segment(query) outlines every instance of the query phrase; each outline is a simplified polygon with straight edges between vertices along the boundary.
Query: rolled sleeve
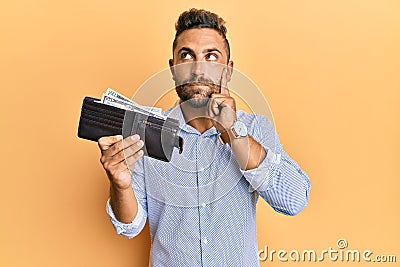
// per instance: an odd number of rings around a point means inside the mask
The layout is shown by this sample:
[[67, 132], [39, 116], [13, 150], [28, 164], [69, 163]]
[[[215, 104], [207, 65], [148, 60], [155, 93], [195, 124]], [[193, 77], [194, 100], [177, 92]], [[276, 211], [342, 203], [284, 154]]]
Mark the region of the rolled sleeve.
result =
[[110, 200], [109, 198], [106, 204], [106, 210], [115, 229], [118, 234], [124, 236], [128, 238], [132, 238], [136, 236], [141, 232], [145, 225], [147, 216], [146, 212], [139, 203], [138, 206], [138, 211], [133, 221], [129, 224], [123, 223], [117, 220], [110, 204]]
[[260, 163], [258, 167], [253, 169], [247, 170], [241, 170], [242, 174], [249, 183], [251, 187], [248, 191], [252, 192], [255, 190], [261, 189], [265, 191], [274, 186], [274, 179], [273, 175], [270, 175], [271, 167], [274, 164], [280, 164], [280, 154], [275, 154], [272, 150], [267, 147], [263, 146], [265, 150], [267, 155], [265, 159]]
[[299, 166], [283, 149], [276, 132], [273, 126], [266, 117], [260, 116], [256, 116], [249, 124], [252, 130], [250, 133], [254, 139], [262, 145], [266, 152], [266, 158], [261, 162], [257, 168], [246, 170], [241, 170], [243, 176], [249, 183], [249, 192], [256, 191], [274, 210], [287, 215], [296, 215], [307, 205], [310, 188], [310, 181], [307, 175]]
[[261, 190], [264, 191], [274, 187], [275, 183], [273, 170], [281, 161], [281, 155], [275, 152], [278, 144], [279, 144], [279, 139], [272, 124], [270, 122], [266, 117], [258, 114], [254, 114], [251, 116], [242, 117], [242, 113], [238, 116], [246, 122], [250, 130], [250, 134], [256, 142], [257, 141], [263, 147], [266, 153], [266, 158], [261, 162], [257, 168], [246, 170], [241, 170], [242, 174], [249, 183], [250, 184], [249, 191], [250, 192]]

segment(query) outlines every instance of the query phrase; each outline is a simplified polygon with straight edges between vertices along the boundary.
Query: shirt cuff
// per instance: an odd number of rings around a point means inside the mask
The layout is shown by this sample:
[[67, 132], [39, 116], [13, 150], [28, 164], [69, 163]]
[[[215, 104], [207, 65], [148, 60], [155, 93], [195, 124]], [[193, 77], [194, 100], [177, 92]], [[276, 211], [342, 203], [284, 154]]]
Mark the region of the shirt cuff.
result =
[[247, 170], [241, 170], [242, 175], [244, 176], [246, 180], [250, 183], [249, 192], [252, 192], [259, 189], [262, 184], [263, 190], [267, 190], [273, 187], [274, 183], [272, 174], [270, 176], [271, 168], [271, 164], [279, 164], [281, 160], [281, 154], [275, 154], [272, 150], [267, 147], [263, 146], [267, 154], [265, 159], [260, 163], [258, 167], [253, 169]]
[[110, 199], [108, 199], [106, 205], [106, 210], [115, 229], [118, 234], [131, 238], [139, 234], [144, 227], [146, 220], [147, 215], [146, 213], [138, 201], [138, 210], [136, 215], [132, 222], [127, 224], [127, 223], [120, 222], [116, 217], [114, 213], [110, 204]]

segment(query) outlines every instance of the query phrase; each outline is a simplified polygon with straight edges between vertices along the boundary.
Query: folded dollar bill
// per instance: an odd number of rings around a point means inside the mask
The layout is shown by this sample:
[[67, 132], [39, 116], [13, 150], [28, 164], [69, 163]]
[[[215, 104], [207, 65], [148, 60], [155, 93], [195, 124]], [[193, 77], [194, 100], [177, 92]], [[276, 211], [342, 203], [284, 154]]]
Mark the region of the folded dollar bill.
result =
[[159, 117], [165, 119], [166, 117], [162, 115], [162, 109], [160, 108], [155, 107], [143, 106], [140, 105], [134, 101], [123, 95], [110, 88], [108, 88], [105, 93], [102, 94], [102, 99], [98, 102], [105, 104], [123, 109], [128, 110], [140, 112], [145, 114], [150, 113], [151, 115]]

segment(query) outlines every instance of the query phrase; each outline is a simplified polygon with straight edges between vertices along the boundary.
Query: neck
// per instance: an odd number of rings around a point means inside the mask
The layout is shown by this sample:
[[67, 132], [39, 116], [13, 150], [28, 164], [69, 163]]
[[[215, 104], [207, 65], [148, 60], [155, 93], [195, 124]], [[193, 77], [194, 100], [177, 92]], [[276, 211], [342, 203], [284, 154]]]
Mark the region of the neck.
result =
[[191, 106], [188, 104], [182, 103], [180, 100], [181, 109], [186, 123], [194, 128], [202, 134], [203, 133], [207, 130], [211, 128], [213, 125], [211, 121], [208, 116], [208, 111], [207, 106], [205, 107], [199, 108], [195, 108]]

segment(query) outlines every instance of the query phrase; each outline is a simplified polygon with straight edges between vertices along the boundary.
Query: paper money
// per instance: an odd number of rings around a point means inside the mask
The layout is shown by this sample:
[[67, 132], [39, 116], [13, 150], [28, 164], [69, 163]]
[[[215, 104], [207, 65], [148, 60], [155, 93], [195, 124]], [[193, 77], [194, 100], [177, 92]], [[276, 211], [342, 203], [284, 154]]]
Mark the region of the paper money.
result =
[[148, 110], [143, 108], [143, 106], [139, 106], [135, 105], [130, 102], [122, 100], [110, 95], [107, 95], [103, 93], [101, 101], [101, 103], [116, 107], [121, 109], [134, 111], [164, 119], [167, 117], [157, 113], [154, 113]]
[[121, 101], [126, 102], [136, 107], [146, 110], [146, 111], [160, 115], [161, 115], [162, 111], [162, 109], [161, 108], [153, 107], [142, 106], [132, 100], [117, 92], [110, 88], [109, 87], [103, 95], [105, 95]]
[[159, 114], [157, 115], [162, 115], [162, 110], [161, 108], [153, 107], [146, 106], [142, 106], [140, 107], [152, 113]]
[[108, 96], [111, 96], [115, 98], [119, 99], [123, 101], [130, 102], [135, 105], [139, 105], [137, 103], [121, 94], [117, 92], [110, 88], [108, 88], [104, 94]]
[[125, 110], [129, 110], [133, 111], [135, 108], [135, 106], [125, 101], [120, 100], [114, 97], [103, 94], [102, 97], [101, 102], [105, 104], [120, 108]]

